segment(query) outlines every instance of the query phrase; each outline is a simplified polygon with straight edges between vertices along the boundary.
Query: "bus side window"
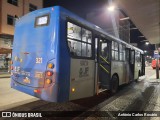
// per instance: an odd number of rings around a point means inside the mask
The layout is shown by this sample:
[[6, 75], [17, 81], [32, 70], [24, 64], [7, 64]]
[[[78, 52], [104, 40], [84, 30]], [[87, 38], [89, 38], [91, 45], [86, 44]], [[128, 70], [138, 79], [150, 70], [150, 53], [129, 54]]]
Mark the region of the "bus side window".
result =
[[74, 42], [74, 48], [77, 56], [81, 56], [81, 42], [75, 41]]
[[114, 52], [115, 57], [114, 55], [115, 60], [118, 60], [119, 59], [119, 55], [118, 48], [119, 47], [117, 42], [114, 42], [114, 50], [115, 54]]
[[125, 46], [126, 45], [122, 45], [123, 58], [123, 61], [126, 61], [126, 55], [125, 48], [126, 50]]
[[87, 51], [86, 46], [87, 48], [86, 44], [87, 43], [82, 43], [82, 56], [86, 56], [87, 54], [87, 52], [86, 49]]
[[71, 42], [72, 40], [69, 41], [68, 39], [68, 46], [70, 50], [71, 55], [76, 55], [76, 53], [73, 46], [73, 42]]
[[87, 57], [91, 57], [92, 55], [92, 49], [90, 44], [87, 44]]
[[86, 58], [87, 56], [87, 58], [92, 57], [92, 32], [80, 26], [73, 24], [75, 23], [67, 22], [67, 38], [68, 44], [70, 51], [71, 55], [76, 56], [78, 56], [82, 58]]
[[101, 55], [106, 59], [108, 59], [108, 52], [107, 43], [102, 43], [101, 51]]
[[68, 44], [70, 51], [71, 54], [75, 56], [81, 56], [81, 42], [76, 41], [68, 39]]

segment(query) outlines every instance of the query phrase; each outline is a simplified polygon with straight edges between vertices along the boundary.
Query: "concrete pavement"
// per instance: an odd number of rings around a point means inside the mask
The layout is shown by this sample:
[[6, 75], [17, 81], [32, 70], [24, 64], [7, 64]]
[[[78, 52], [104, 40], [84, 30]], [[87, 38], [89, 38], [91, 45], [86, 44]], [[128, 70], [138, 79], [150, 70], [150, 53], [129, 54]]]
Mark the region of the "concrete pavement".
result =
[[26, 94], [13, 89], [10, 86], [10, 78], [0, 78], [0, 111], [3, 110], [17, 106], [33, 101], [40, 100], [36, 98]]
[[9, 78], [10, 77], [10, 73], [6, 72], [0, 72], [0, 79], [3, 78]]
[[[160, 111], [160, 84], [159, 82], [160, 80], [156, 80], [156, 74], [155, 70], [151, 69], [150, 67], [146, 67], [146, 76], [144, 76], [140, 78], [138, 83], [134, 82], [122, 88], [118, 93], [113, 96], [108, 96], [108, 94], [106, 94], [93, 97], [84, 99], [82, 100], [72, 101], [64, 103], [52, 103], [40, 100], [36, 98], [20, 92], [10, 88], [10, 80], [9, 78], [5, 78], [0, 80], [0, 110], [17, 111], [34, 111], [32, 110], [41, 111], [93, 111], [123, 111], [127, 110], [131, 111], [135, 111], [139, 110], [144, 111]], [[85, 118], [86, 119], [93, 120], [97, 120], [106, 119], [104, 118], [94, 116], [94, 119], [91, 117]], [[157, 120], [160, 118], [155, 118], [155, 120]], [[89, 104], [93, 103], [93, 105]]]
[[[113, 117], [112, 112], [109, 111], [117, 111], [121, 112], [126, 111], [159, 111], [160, 113], [160, 79], [156, 79], [156, 72], [152, 69], [150, 67], [146, 67], [146, 76], [141, 77], [138, 83], [133, 83], [129, 86], [126, 88], [122, 90], [117, 94], [110, 98], [108, 100], [101, 103], [93, 108], [92, 108], [87, 111], [105, 111], [109, 114], [111, 119], [120, 119], [118, 118]], [[129, 118], [128, 116], [128, 119], [133, 120], [159, 120], [159, 117], [141, 117]], [[84, 119], [89, 120], [95, 120], [108, 119], [108, 117], [96, 117], [96, 115], [92, 115], [89, 117]], [[121, 119], [127, 119], [127, 117], [121, 117]], [[78, 118], [74, 120], [79, 120], [79, 118]], [[114, 101], [113, 98], [113, 97], [115, 97]], [[109, 103], [107, 102], [110, 101]], [[117, 95], [117, 99], [116, 97]]]

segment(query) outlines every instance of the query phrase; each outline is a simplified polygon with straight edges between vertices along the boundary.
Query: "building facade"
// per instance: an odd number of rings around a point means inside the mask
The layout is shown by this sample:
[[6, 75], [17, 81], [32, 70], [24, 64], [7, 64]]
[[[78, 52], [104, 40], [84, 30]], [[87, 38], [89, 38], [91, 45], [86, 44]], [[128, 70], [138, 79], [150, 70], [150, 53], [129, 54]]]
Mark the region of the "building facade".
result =
[[10, 60], [12, 48], [13, 39], [14, 31], [14, 27], [15, 17], [20, 17], [28, 13], [38, 9], [43, 8], [43, 0], [0, 0], [0, 71], [7, 70], [8, 68], [8, 61]]

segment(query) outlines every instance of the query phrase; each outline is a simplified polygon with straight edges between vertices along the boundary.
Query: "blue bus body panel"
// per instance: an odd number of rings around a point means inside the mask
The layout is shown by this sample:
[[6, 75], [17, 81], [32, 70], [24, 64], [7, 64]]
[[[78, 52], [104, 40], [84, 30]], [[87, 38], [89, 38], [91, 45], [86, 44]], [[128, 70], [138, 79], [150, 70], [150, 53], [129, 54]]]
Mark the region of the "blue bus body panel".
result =
[[59, 29], [60, 27], [59, 34], [59, 49], [58, 54], [59, 52], [58, 56], [59, 60], [58, 59], [59, 63], [59, 78], [58, 76], [59, 83], [58, 100], [60, 102], [68, 101], [69, 100], [70, 84], [70, 55], [67, 42], [67, 30], [66, 21], [66, 17], [67, 16], [63, 15], [63, 10], [60, 6], [59, 8], [60, 20]]
[[[44, 73], [45, 71], [44, 65], [45, 66], [46, 66], [49, 59], [49, 56], [47, 55], [50, 42], [51, 35], [44, 36], [47, 34], [50, 34], [50, 30], [49, 28], [50, 26], [35, 28], [35, 20], [36, 16], [40, 16], [44, 14], [48, 14], [49, 11], [47, 11], [37, 15], [33, 13], [25, 16], [22, 18], [21, 19], [16, 25], [13, 49], [13, 58], [18, 60], [13, 60], [14, 62], [15, 69], [17, 72], [21, 72], [21, 74], [18, 75], [17, 80], [19, 83], [27, 85], [33, 87], [43, 87], [44, 85], [44, 75], [42, 79], [35, 78], [35, 72], [40, 72]], [[30, 84], [24, 83], [23, 80], [24, 77], [28, 77], [31, 79], [35, 79], [30, 81]], [[38, 63], [37, 65], [36, 60], [38, 58], [42, 58], [42, 63]], [[29, 75], [22, 75], [22, 73], [23, 71], [23, 74], [27, 74]]]
[[[58, 64], [60, 64], [59, 62], [58, 53], [59, 49], [58, 47], [59, 41], [59, 36], [57, 31], [59, 31], [59, 10], [58, 6], [57, 8], [49, 8], [35, 11], [26, 15], [16, 22], [15, 32], [13, 48], [12, 58], [14, 69], [13, 68], [12, 73], [13, 74], [11, 77], [12, 81], [11, 83], [11, 87], [26, 93], [40, 98], [44, 100], [55, 102], [57, 102], [58, 98], [57, 99], [58, 89], [58, 82], [59, 68]], [[45, 15], [49, 15], [50, 17], [50, 21], [48, 26], [35, 27], [35, 21], [36, 17], [42, 16]], [[45, 81], [46, 77], [46, 71], [49, 70], [54, 72], [53, 76], [49, 78], [53, 80], [51, 85], [46, 85]], [[48, 69], [47, 66], [48, 63], [53, 63], [54, 65], [54, 69]], [[36, 72], [40, 72], [43, 76], [40, 78], [35, 77]], [[36, 63], [36, 58], [42, 58], [42, 63]], [[39, 94], [32, 92], [36, 89], [38, 89], [41, 91]], [[24, 82], [25, 77], [31, 81], [27, 83]]]

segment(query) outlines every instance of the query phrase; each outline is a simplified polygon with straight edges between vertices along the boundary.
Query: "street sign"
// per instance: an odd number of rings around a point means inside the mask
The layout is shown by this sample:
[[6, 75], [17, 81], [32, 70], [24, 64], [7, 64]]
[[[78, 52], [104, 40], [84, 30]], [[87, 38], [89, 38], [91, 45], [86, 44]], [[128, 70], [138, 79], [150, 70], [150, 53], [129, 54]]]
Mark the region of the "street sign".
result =
[[154, 58], [160, 58], [159, 52], [160, 51], [156, 50], [154, 52]]

